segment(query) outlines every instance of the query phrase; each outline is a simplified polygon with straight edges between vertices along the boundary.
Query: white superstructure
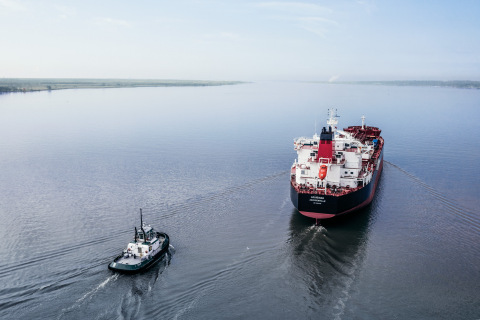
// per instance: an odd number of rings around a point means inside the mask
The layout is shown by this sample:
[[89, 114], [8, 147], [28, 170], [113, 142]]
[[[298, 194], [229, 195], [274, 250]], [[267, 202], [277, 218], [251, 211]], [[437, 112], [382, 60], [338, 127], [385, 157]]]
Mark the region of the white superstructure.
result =
[[[314, 190], [320, 193], [327, 193], [327, 189], [340, 190], [349, 190], [364, 186], [371, 181], [373, 174], [373, 163], [370, 161], [375, 151], [376, 140], [363, 139], [363, 141], [355, 137], [355, 133], [340, 130], [336, 127], [338, 123], [336, 110], [330, 108], [327, 122], [328, 128], [324, 127], [320, 135], [315, 134], [312, 138], [301, 137], [294, 139], [294, 148], [297, 152], [297, 158], [292, 167], [292, 175], [295, 175], [295, 183], [298, 187]], [[362, 115], [362, 124], [361, 129], [365, 131], [365, 117]]]
[[[162, 244], [165, 239], [157, 236], [158, 235], [150, 225], [143, 224], [141, 229], [136, 231], [135, 240], [129, 243], [127, 247], [123, 252], [123, 257], [114, 263], [117, 264], [133, 265], [137, 265], [143, 261], [150, 259], [155, 256], [158, 252], [162, 250]], [[115, 267], [116, 265], [112, 265]]]

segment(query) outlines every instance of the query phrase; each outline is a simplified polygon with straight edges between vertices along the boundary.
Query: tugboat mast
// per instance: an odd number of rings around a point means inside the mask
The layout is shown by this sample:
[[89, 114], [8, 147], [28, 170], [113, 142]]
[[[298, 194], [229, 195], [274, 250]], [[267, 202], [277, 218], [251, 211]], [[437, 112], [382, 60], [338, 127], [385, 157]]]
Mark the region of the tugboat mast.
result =
[[144, 237], [144, 241], [146, 240], [146, 236], [143, 226], [142, 210], [140, 207], [140, 211], [141, 225], [141, 229]]

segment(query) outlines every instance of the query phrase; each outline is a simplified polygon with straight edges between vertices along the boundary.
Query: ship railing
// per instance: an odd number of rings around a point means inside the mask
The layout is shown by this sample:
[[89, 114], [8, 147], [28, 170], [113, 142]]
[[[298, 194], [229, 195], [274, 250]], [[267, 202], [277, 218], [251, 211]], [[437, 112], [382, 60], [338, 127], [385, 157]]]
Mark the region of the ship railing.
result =
[[332, 158], [324, 158], [322, 157], [318, 159], [318, 163], [322, 163], [331, 164], [332, 162]]
[[356, 179], [358, 180], [357, 181], [359, 184], [360, 182], [362, 187], [366, 185], [366, 181], [365, 176], [361, 178]]
[[338, 186], [322, 187], [316, 187], [310, 184], [298, 184], [292, 180], [292, 185], [297, 192], [309, 194], [328, 195], [336, 196], [340, 196], [359, 190], [364, 186], [359, 186], [352, 188], [348, 186], [342, 187]]
[[345, 158], [341, 158], [340, 160], [336, 158], [334, 158], [332, 162], [332, 164], [345, 164], [346, 161]]

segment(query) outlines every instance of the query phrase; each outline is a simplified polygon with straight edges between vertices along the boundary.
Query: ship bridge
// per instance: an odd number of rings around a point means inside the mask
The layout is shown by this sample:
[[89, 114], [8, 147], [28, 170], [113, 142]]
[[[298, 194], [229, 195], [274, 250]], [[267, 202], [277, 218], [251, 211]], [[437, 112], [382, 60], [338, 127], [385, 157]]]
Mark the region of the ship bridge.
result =
[[142, 228], [138, 229], [136, 235], [136, 239], [141, 242], [145, 242], [143, 241], [149, 242], [153, 241], [156, 237], [157, 236], [155, 231], [154, 230], [150, 225], [147, 226], [143, 225], [143, 231]]

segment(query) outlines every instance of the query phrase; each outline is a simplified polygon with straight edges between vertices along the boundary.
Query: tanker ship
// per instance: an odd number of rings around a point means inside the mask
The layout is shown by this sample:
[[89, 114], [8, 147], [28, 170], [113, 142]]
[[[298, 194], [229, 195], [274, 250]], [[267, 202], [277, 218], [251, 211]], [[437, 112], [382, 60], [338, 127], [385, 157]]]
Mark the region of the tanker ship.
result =
[[338, 118], [336, 109], [329, 109], [328, 114], [327, 127], [323, 127], [320, 135], [315, 134], [312, 138], [301, 137], [294, 139], [294, 147], [298, 156], [291, 167], [290, 182], [291, 186], [290, 190], [291, 200], [293, 204], [302, 215], [317, 219], [326, 219], [352, 212], [366, 206], [372, 201], [383, 166], [383, 152], [384, 140], [380, 135], [381, 131], [379, 128], [365, 125], [365, 117], [361, 116], [362, 126], [351, 126], [342, 130], [337, 130]]

